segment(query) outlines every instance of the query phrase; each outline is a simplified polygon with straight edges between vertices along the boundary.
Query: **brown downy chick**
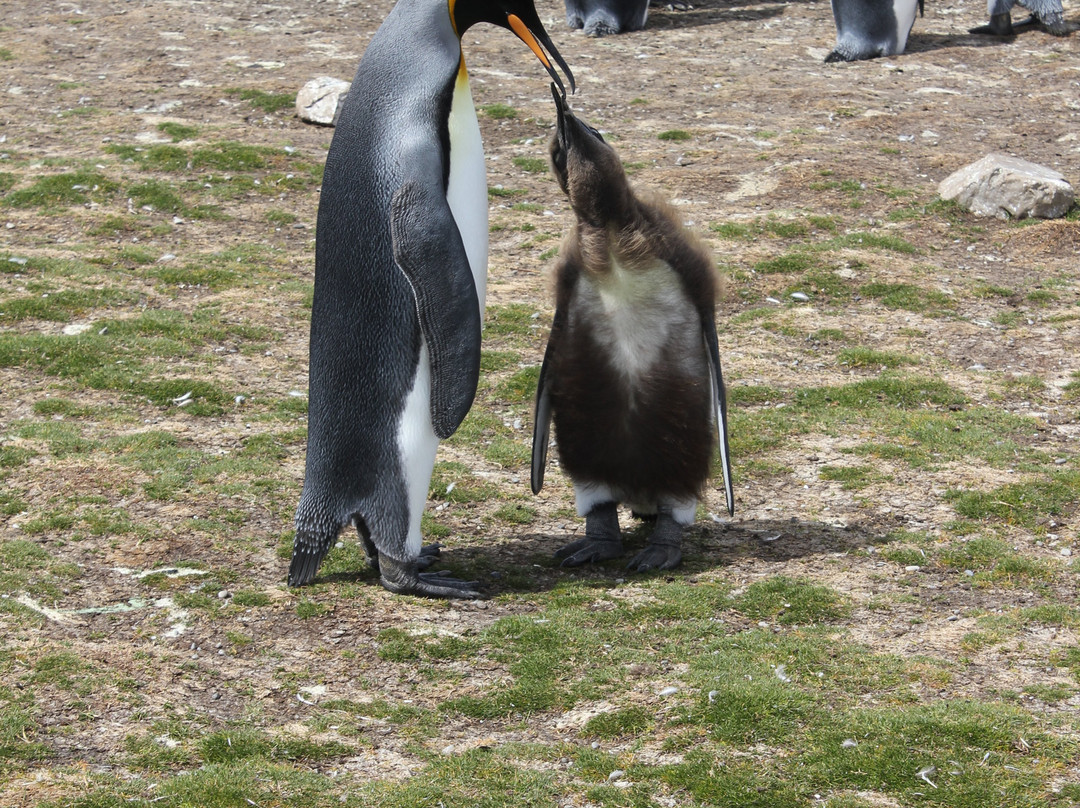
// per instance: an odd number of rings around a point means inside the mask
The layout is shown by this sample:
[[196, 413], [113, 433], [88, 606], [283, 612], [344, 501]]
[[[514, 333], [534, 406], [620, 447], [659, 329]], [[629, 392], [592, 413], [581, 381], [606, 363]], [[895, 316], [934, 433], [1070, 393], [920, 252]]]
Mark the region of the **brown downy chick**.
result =
[[715, 326], [717, 281], [711, 256], [664, 203], [639, 198], [631, 189], [617, 154], [596, 130], [576, 118], [553, 86], [559, 125], [550, 145], [552, 168], [578, 220], [561, 249], [556, 268], [556, 312], [538, 384], [532, 456], [532, 491], [537, 493], [543, 482], [550, 423], [554, 424], [561, 465], [574, 483], [578, 514], [586, 517], [586, 536], [555, 553], [566, 567], [614, 558], [623, 553], [616, 508], [621, 502], [640, 515], [657, 515], [647, 547], [629, 562], [632, 570], [670, 569], [680, 564], [682, 529], [693, 522], [699, 498], [709, 475], [714, 446], [720, 450], [727, 510], [734, 511], [726, 420], [726, 405]]

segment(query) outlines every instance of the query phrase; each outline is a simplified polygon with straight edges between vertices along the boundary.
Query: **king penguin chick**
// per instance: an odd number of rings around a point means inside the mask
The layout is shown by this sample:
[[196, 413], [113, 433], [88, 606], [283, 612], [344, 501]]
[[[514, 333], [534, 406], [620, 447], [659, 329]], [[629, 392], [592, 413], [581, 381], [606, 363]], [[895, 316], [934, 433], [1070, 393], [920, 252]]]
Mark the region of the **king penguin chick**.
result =
[[[987, 12], [990, 19], [988, 24], [969, 29], [969, 33], [1011, 38], [1018, 31], [1040, 25], [1049, 33], [1056, 36], [1068, 36], [1073, 28], [1064, 21], [1062, 0], [987, 0]], [[1031, 13], [1027, 19], [1014, 24], [1011, 17], [1011, 10], [1018, 3], [1027, 8]]]
[[487, 261], [488, 205], [482, 144], [461, 47], [461, 36], [473, 23], [488, 22], [509, 29], [531, 49], [557, 83], [562, 84], [547, 54], [564, 70], [573, 90], [573, 77], [543, 27], [531, 0], [398, 0], [374, 36], [362, 58], [339, 117], [326, 162], [317, 222], [315, 282], [310, 339], [308, 443], [304, 484], [295, 519], [296, 531], [288, 580], [291, 587], [308, 583], [345, 525], [355, 525], [384, 587], [393, 592], [436, 597], [476, 598], [475, 583], [422, 571], [434, 561], [439, 547], [422, 547], [420, 527], [438, 442], [455, 432], [471, 406], [478, 382]]
[[728, 513], [734, 510], [726, 421], [726, 404], [714, 318], [717, 283], [712, 258], [664, 204], [643, 200], [631, 190], [618, 156], [597, 131], [576, 118], [553, 87], [558, 113], [557, 131], [550, 144], [552, 168], [575, 213], [576, 222], [561, 250], [555, 271], [556, 311], [538, 382], [532, 451], [531, 488], [537, 494], [542, 486], [552, 419], [561, 465], [573, 482], [578, 513], [586, 519], [585, 537], [556, 551], [564, 567], [620, 557], [623, 550], [616, 508], [622, 502], [640, 515], [657, 515], [647, 547], [628, 563], [631, 570], [670, 569], [681, 563], [681, 532], [694, 521], [697, 502], [709, 474], [714, 444], [720, 451]]

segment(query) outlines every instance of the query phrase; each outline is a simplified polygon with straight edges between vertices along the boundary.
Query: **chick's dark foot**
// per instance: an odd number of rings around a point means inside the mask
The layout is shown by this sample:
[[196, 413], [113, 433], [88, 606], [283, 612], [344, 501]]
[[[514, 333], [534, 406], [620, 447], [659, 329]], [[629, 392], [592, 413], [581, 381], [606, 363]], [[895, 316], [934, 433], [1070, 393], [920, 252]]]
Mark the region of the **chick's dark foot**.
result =
[[570, 543], [556, 551], [555, 557], [562, 560], [561, 566], [568, 567], [608, 560], [622, 556], [623, 548], [617, 515], [616, 504], [612, 502], [598, 505], [592, 509], [586, 517], [586, 537]]
[[[1015, 35], [1015, 31], [1011, 19], [1011, 14], [1007, 12], [1005, 13], [992, 15], [988, 24], [969, 29], [969, 33], [1002, 37], [1011, 37]], [[1020, 25], [1026, 25], [1026, 22]]]
[[669, 509], [661, 508], [657, 518], [656, 526], [648, 541], [646, 548], [636, 555], [627, 566], [628, 571], [647, 572], [653, 570], [670, 570], [678, 566], [682, 561], [681, 542], [683, 527], [675, 521]]
[[[430, 572], [421, 572], [422, 565], [427, 566], [434, 561], [433, 557], [425, 563], [423, 551], [421, 557], [407, 562], [401, 562], [384, 555], [379, 556], [380, 582], [387, 590], [396, 594], [406, 594], [424, 597], [448, 599], [478, 599], [483, 597], [477, 588], [478, 581], [464, 581], [454, 578], [448, 571]], [[428, 552], [429, 556], [436, 555]]]
[[1067, 36], [1073, 31], [1072, 26], [1065, 22], [1063, 15], [1059, 12], [1053, 12], [1040, 19], [1041, 27], [1048, 33], [1052, 35], [1062, 37]]

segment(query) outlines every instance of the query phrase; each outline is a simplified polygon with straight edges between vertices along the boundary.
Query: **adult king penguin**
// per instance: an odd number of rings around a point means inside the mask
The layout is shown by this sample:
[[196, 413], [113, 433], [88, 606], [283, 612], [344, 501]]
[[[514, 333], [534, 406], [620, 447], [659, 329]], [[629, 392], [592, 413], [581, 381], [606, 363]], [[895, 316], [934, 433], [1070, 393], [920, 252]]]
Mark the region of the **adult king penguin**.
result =
[[309, 583], [344, 526], [355, 525], [384, 587], [395, 593], [454, 598], [477, 597], [475, 583], [423, 571], [435, 559], [439, 546], [422, 548], [420, 526], [438, 441], [453, 434], [470, 408], [477, 386], [487, 263], [488, 205], [482, 144], [461, 47], [461, 35], [475, 23], [488, 22], [509, 29], [533, 51], [556, 83], [563, 86], [547, 54], [564, 70], [573, 90], [573, 75], [547, 35], [531, 0], [399, 0], [373, 37], [362, 58], [339, 117], [326, 162], [317, 221], [315, 285], [310, 336], [308, 449], [288, 582], [291, 587]]
[[562, 247], [556, 268], [556, 311], [538, 382], [532, 451], [532, 491], [538, 493], [543, 483], [550, 424], [553, 419], [560, 463], [574, 484], [578, 513], [586, 518], [585, 536], [556, 552], [565, 567], [614, 558], [623, 552], [616, 505], [623, 502], [639, 514], [656, 514], [656, 523], [646, 548], [629, 561], [632, 570], [670, 569], [680, 564], [682, 529], [694, 521], [697, 502], [709, 474], [714, 445], [720, 452], [727, 509], [733, 514], [734, 505], [727, 437], [726, 404], [714, 318], [717, 286], [713, 259], [682, 226], [676, 214], [662, 203], [644, 200], [632, 192], [617, 154], [595, 130], [577, 119], [552, 87], [558, 109], [557, 131], [550, 145], [553, 170], [574, 211], [577, 222]]
[[920, 16], [923, 12], [923, 0], [830, 0], [837, 32], [836, 47], [825, 57], [825, 62], [864, 60], [903, 53], [907, 38], [914, 24], [917, 5]]

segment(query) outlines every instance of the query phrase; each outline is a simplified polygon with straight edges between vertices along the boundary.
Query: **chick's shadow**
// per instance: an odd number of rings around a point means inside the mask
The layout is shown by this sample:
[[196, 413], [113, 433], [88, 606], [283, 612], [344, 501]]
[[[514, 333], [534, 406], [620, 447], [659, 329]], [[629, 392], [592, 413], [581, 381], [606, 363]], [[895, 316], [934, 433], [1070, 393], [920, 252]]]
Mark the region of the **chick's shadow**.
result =
[[675, 579], [685, 579], [704, 572], [720, 570], [747, 559], [754, 559], [779, 565], [796, 559], [856, 551], [889, 542], [882, 525], [863, 523], [839, 526], [813, 521], [761, 519], [735, 523], [699, 522], [685, 532], [683, 539], [684, 562], [677, 569], [643, 574], [627, 572], [625, 565], [647, 541], [648, 525], [624, 533], [625, 557], [605, 563], [569, 568], [560, 567], [554, 556], [556, 550], [574, 538], [573, 534], [523, 534], [491, 544], [454, 547], [444, 554], [437, 567], [449, 569], [457, 577], [478, 580], [486, 595], [549, 591], [570, 583], [593, 582], [605, 588], [637, 579], [646, 580], [658, 576]]

